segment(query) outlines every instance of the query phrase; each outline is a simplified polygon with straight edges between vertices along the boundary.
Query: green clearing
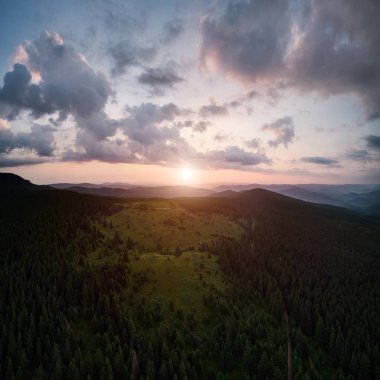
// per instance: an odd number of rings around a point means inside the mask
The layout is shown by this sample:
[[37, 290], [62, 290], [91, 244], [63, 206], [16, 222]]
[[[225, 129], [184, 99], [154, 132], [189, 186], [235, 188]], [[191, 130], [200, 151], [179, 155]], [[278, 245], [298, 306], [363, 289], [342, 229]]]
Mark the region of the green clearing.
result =
[[228, 283], [227, 279], [222, 275], [215, 257], [199, 252], [185, 252], [180, 257], [157, 254], [142, 254], [131, 260], [132, 273], [136, 273], [149, 271], [149, 277], [150, 281], [142, 286], [139, 293], [139, 297], [143, 297], [159, 304], [166, 310], [172, 301], [174, 309], [181, 309], [185, 313], [189, 312], [195, 316], [201, 316], [205, 310], [203, 303], [203, 296], [207, 289], [211, 286], [220, 291], [224, 291]]
[[134, 250], [145, 253], [151, 252], [173, 253], [178, 246], [181, 250], [193, 250], [198, 248], [202, 244], [207, 244], [221, 237], [239, 239], [242, 235], [244, 231], [240, 225], [224, 215], [219, 214], [191, 213], [179, 207], [174, 201], [158, 200], [153, 201], [131, 202], [124, 204], [122, 210], [107, 218], [107, 222], [113, 224], [113, 229], [104, 226], [102, 222], [97, 223], [97, 227], [107, 236], [112, 237], [116, 229], [119, 233], [121, 238], [125, 243], [129, 238], [134, 242], [133, 246]]
[[[121, 210], [105, 219], [93, 221], [94, 226], [105, 236], [103, 245], [87, 255], [87, 262], [93, 266], [111, 264], [115, 264], [122, 260], [124, 254], [128, 251], [128, 263], [131, 273], [126, 295], [133, 301], [131, 306], [136, 305], [142, 300], [159, 305], [167, 318], [173, 310], [180, 310], [185, 314], [190, 314], [199, 319], [205, 316], [206, 308], [203, 303], [203, 296], [210, 288], [223, 292], [230, 283], [220, 270], [217, 257], [207, 252], [207, 245], [220, 238], [231, 239], [240, 239], [244, 232], [241, 222], [237, 222], [225, 215], [214, 213], [191, 213], [178, 206], [175, 201], [159, 200], [148, 200], [121, 204]], [[117, 245], [112, 244], [116, 233], [121, 239]]]

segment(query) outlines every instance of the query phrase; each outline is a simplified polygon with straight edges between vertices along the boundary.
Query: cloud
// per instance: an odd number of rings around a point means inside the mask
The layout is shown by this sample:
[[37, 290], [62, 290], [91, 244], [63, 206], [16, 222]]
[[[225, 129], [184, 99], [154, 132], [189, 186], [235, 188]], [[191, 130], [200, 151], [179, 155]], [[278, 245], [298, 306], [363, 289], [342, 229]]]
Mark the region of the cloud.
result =
[[258, 149], [260, 147], [260, 143], [259, 139], [255, 138], [253, 138], [253, 139], [245, 141], [245, 144], [248, 148], [253, 149]]
[[237, 146], [229, 146], [222, 150], [218, 150], [210, 151], [205, 154], [204, 158], [208, 161], [214, 162], [217, 167], [229, 167], [238, 165], [239, 166], [256, 166], [263, 163], [266, 164], [270, 164], [271, 160], [263, 153], [255, 153], [249, 152]]
[[98, 25], [103, 25], [106, 33], [114, 38], [119, 38], [124, 36], [138, 33], [142, 34], [147, 30], [149, 15], [146, 10], [139, 11], [133, 7], [131, 9], [131, 3], [124, 1], [115, 1], [93, 0], [81, 0], [86, 3], [86, 7], [91, 16], [91, 21]]
[[7, 154], [16, 149], [25, 149], [36, 152], [37, 155], [41, 157], [48, 157], [52, 156], [55, 148], [55, 142], [53, 133], [54, 129], [48, 125], [32, 124], [30, 132], [19, 132], [15, 134], [9, 129], [0, 129], [0, 154]]
[[338, 160], [327, 158], [318, 156], [315, 156], [311, 157], [304, 157], [300, 160], [307, 163], [311, 163], [320, 165], [331, 166], [335, 166], [340, 163], [339, 162]]
[[360, 2], [336, 0], [330, 1], [312, 1], [309, 7], [304, 10], [299, 33], [291, 51], [289, 62], [296, 85], [305, 90], [316, 90], [326, 94], [336, 94], [349, 93], [357, 95], [365, 105], [368, 119], [375, 119], [380, 117], [380, 36], [378, 32], [378, 22], [380, 15], [380, 3], [372, 0], [364, 0]]
[[151, 88], [152, 92], [157, 95], [162, 95], [165, 90], [172, 88], [177, 84], [184, 81], [184, 78], [180, 77], [177, 73], [175, 68], [172, 63], [167, 65], [162, 67], [153, 68], [149, 68], [144, 71], [138, 78], [138, 82]]
[[274, 86], [267, 88], [265, 95], [266, 101], [269, 106], [276, 106], [281, 98], [282, 98], [282, 95], [280, 90], [284, 88], [279, 85], [278, 83], [276, 86]]
[[216, 102], [212, 99], [210, 99], [210, 103], [211, 104], [202, 106], [199, 111], [200, 116], [204, 117], [204, 118], [216, 116], [224, 116], [229, 114], [228, 109], [226, 105], [225, 104], [221, 105], [216, 104]]
[[171, 20], [164, 24], [163, 39], [164, 42], [169, 43], [173, 41], [183, 34], [184, 30], [184, 20], [180, 18], [175, 18]]
[[376, 155], [372, 154], [366, 150], [365, 149], [361, 150], [354, 149], [352, 148], [347, 151], [345, 155], [348, 159], [365, 163], [369, 163], [375, 161], [379, 161], [380, 157], [376, 157]]
[[114, 76], [119, 76], [125, 74], [128, 68], [134, 66], [139, 66], [145, 63], [149, 62], [156, 56], [157, 52], [156, 48], [152, 47], [143, 47], [132, 44], [130, 41], [122, 41], [110, 46], [108, 52], [113, 63], [113, 66], [110, 73]]
[[0, 167], [4, 168], [11, 167], [15, 167], [33, 165], [40, 164], [46, 162], [46, 160], [45, 159], [37, 158], [11, 158], [4, 154], [0, 154]]
[[24, 65], [15, 63], [13, 67], [13, 70], [5, 74], [3, 87], [0, 90], [0, 102], [7, 104], [11, 107], [11, 111], [5, 116], [10, 120], [14, 119], [18, 114], [20, 109], [30, 109], [35, 117], [38, 117], [46, 113], [51, 113], [55, 110], [54, 106], [44, 99], [41, 88], [37, 85], [31, 83], [31, 75], [27, 68]]
[[135, 136], [123, 138], [99, 140], [85, 130], [78, 132], [76, 142], [77, 150], [70, 149], [64, 153], [64, 159], [70, 161], [84, 161], [97, 160], [114, 163], [133, 163], [163, 165], [174, 165], [186, 161], [187, 157], [196, 157], [196, 151], [182, 138], [179, 135], [176, 131], [165, 128], [160, 129], [156, 128], [154, 137], [150, 139], [141, 138], [141, 136]]
[[110, 140], [108, 138], [100, 140], [87, 130], [83, 129], [84, 130], [79, 130], [76, 136], [76, 150], [71, 149], [71, 148], [64, 152], [62, 159], [68, 161], [87, 161], [96, 160], [113, 163], [118, 163], [125, 162], [132, 163], [137, 161], [137, 157], [131, 151], [128, 147], [128, 142], [122, 139]]
[[75, 117], [76, 125], [77, 130], [86, 130], [94, 136], [98, 140], [103, 140], [108, 137], [114, 136], [117, 130], [120, 126], [120, 121], [113, 119], [109, 118], [107, 114], [103, 111], [93, 114], [89, 117], [85, 118], [78, 116]]
[[271, 123], [263, 125], [261, 129], [264, 130], [268, 130], [272, 132], [277, 137], [273, 140], [269, 140], [268, 145], [275, 148], [282, 144], [286, 147], [288, 147], [288, 144], [292, 143], [295, 135], [293, 119], [289, 115], [278, 119]]
[[197, 122], [196, 122], [193, 127], [193, 129], [195, 132], [199, 132], [201, 133], [205, 132], [210, 125], [212, 125], [212, 123], [208, 121], [204, 121], [202, 120]]
[[10, 125], [8, 121], [4, 119], [0, 118], [0, 131], [2, 130], [9, 129], [10, 127]]
[[192, 128], [193, 131], [201, 133], [205, 132], [212, 123], [206, 120], [194, 121], [189, 119], [184, 121], [175, 122], [175, 126], [180, 129], [183, 128]]
[[75, 149], [69, 149], [63, 154], [63, 159], [77, 161], [100, 160], [108, 162], [149, 163], [162, 164], [180, 162], [187, 156], [195, 154], [193, 149], [180, 135], [180, 130], [182, 126], [178, 126], [176, 119], [188, 115], [190, 111], [186, 109], [182, 109], [173, 103], [159, 105], [152, 103], [143, 103], [137, 106], [125, 108], [126, 116], [120, 119], [110, 119], [104, 114], [97, 114], [97, 119], [82, 119], [77, 122], [78, 131], [77, 132]]
[[228, 140], [228, 136], [225, 135], [219, 132], [214, 136], [214, 140], [218, 142], [222, 142]]
[[[69, 114], [73, 115], [77, 132], [85, 131], [99, 141], [116, 134], [118, 126], [117, 122], [109, 118], [104, 111], [105, 104], [112, 93], [110, 85], [103, 74], [92, 69], [83, 55], [75, 51], [73, 47], [66, 45], [61, 37], [56, 32], [43, 32], [39, 38], [33, 42], [27, 41], [19, 45], [13, 58], [21, 63], [15, 63], [12, 71], [6, 74], [4, 78], [4, 84], [0, 91], [0, 103], [6, 103], [6, 117], [13, 120], [22, 109], [31, 110], [32, 116], [37, 117], [58, 112], [58, 117], [49, 119], [53, 125], [57, 126], [66, 119]], [[33, 150], [38, 156], [49, 156], [53, 154], [54, 146], [53, 130], [45, 126], [39, 126], [35, 124], [31, 128], [30, 134], [23, 133], [2, 135], [3, 150], [10, 151], [20, 148]], [[40, 78], [39, 85], [31, 83], [33, 75]]]
[[[95, 72], [90, 66], [83, 55], [79, 53], [72, 47], [64, 43], [60, 35], [54, 32], [43, 32], [40, 37], [33, 43], [27, 41], [18, 47], [18, 54], [14, 55], [15, 64], [12, 71], [5, 75], [3, 87], [0, 91], [0, 102], [4, 102], [14, 107], [8, 118], [14, 117], [22, 109], [30, 109], [34, 116], [38, 117], [46, 113], [51, 113], [55, 111], [60, 111], [64, 114], [71, 113], [80, 117], [88, 117], [103, 109], [112, 91], [109, 83], [102, 72]], [[41, 78], [39, 85], [31, 83], [32, 76], [31, 71]]]
[[199, 59], [201, 68], [220, 70], [244, 84], [276, 83], [282, 82], [289, 86], [293, 86], [301, 91], [316, 91], [326, 96], [340, 94], [352, 94], [358, 97], [365, 107], [367, 119], [372, 120], [380, 118], [380, 35], [378, 31], [378, 21], [380, 17], [380, 3], [372, 0], [364, 0], [360, 2], [337, 0], [307, 0], [296, 5], [289, 0], [251, 0], [249, 1], [229, 1], [224, 8], [215, 7], [205, 15], [202, 24], [202, 40]]
[[63, 154], [63, 159], [68, 160], [81, 161], [98, 160], [110, 162], [124, 162], [133, 163], [167, 165], [171, 166], [180, 164], [184, 162], [194, 162], [212, 168], [232, 168], [256, 166], [263, 163], [270, 164], [271, 160], [262, 152], [252, 153], [236, 146], [230, 146], [222, 150], [200, 152], [193, 148], [180, 134], [181, 128], [189, 128], [202, 130], [211, 124], [207, 121], [177, 120], [188, 115], [190, 111], [186, 109], [182, 109], [173, 103], [159, 105], [152, 103], [143, 103], [133, 107], [126, 107], [126, 114], [124, 118], [115, 120], [105, 119], [104, 121], [118, 131], [114, 135], [108, 136], [102, 135], [103, 127], [98, 135], [94, 132], [99, 128], [83, 128], [79, 127], [76, 139], [76, 150], [69, 149]]
[[214, 9], [204, 16], [202, 24], [202, 43], [200, 53], [200, 66], [205, 69], [215, 67], [242, 81], [253, 82], [278, 75], [283, 71], [285, 54], [291, 30], [290, 25], [289, 5], [287, 1], [279, 0], [270, 1], [262, 0], [228, 2], [225, 12], [221, 14]]
[[149, 145], [158, 140], [164, 140], [179, 137], [179, 132], [178, 128], [171, 128], [165, 125], [160, 124], [164, 122], [171, 122], [178, 116], [186, 115], [189, 110], [181, 109], [173, 103], [169, 103], [161, 106], [151, 103], [142, 103], [141, 105], [133, 107], [127, 107], [126, 110], [129, 114], [122, 122], [123, 126], [122, 127], [124, 132], [130, 139], [145, 145]]
[[372, 135], [370, 135], [365, 138], [365, 139], [367, 143], [368, 148], [376, 150], [380, 150], [380, 136]]

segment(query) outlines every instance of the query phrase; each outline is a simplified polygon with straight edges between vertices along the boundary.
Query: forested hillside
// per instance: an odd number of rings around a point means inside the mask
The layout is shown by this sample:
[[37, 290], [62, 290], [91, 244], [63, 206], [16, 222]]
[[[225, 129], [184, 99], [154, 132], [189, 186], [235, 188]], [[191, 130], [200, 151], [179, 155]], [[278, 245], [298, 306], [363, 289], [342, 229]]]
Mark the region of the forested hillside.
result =
[[343, 209], [309, 204], [262, 190], [249, 191], [233, 198], [184, 198], [171, 201], [118, 199], [79, 194], [68, 191], [2, 186], [0, 204], [0, 377], [7, 379], [285, 379], [290, 373], [291, 379], [375, 379], [380, 378], [379, 227]]
[[[289, 322], [292, 357], [294, 378], [337, 378], [374, 379], [380, 377], [380, 327], [380, 276], [380, 240], [379, 227], [346, 210], [334, 207], [310, 204], [263, 190], [258, 189], [247, 192], [233, 201], [224, 199], [206, 200], [181, 200], [182, 204], [193, 210], [221, 210], [246, 217], [251, 227], [244, 241], [217, 244], [215, 250], [224, 271], [236, 279], [236, 297], [242, 297], [241, 310], [232, 316], [228, 310], [226, 316], [235, 330], [231, 333], [232, 341], [230, 347], [224, 345], [226, 352], [237, 352], [235, 360], [239, 359], [239, 351], [234, 350], [234, 338], [238, 337], [239, 325], [234, 315], [239, 315], [247, 326], [251, 314], [246, 312], [247, 303], [257, 304], [259, 299], [268, 307], [272, 315]], [[252, 371], [260, 369], [253, 365]], [[301, 372], [308, 367], [307, 374]], [[267, 357], [273, 357], [272, 351]], [[253, 338], [251, 345], [256, 344]]]

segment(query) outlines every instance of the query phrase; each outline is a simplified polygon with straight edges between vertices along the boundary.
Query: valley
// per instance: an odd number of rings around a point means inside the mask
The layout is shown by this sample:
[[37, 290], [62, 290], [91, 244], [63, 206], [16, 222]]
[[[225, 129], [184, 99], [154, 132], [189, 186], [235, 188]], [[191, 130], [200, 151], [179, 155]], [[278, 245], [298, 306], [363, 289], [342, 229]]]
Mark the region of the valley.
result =
[[19, 178], [1, 177], [0, 224], [1, 229], [0, 250], [0, 300], [2, 332], [1, 349], [7, 359], [0, 363], [0, 370], [4, 378], [57, 379], [99, 378], [104, 379], [275, 379], [376, 379], [379, 373], [379, 269], [379, 225], [367, 218], [346, 209], [304, 202], [262, 189], [249, 190], [233, 197], [141, 198], [102, 197], [36, 186]]

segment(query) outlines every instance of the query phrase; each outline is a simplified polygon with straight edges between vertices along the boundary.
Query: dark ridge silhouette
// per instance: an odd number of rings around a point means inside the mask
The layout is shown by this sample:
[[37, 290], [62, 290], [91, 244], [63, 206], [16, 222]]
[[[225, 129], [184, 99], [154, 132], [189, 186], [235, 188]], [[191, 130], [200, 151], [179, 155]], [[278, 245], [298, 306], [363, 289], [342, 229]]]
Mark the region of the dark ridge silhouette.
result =
[[11, 173], [0, 173], [0, 186], [6, 186], [27, 187], [32, 187], [36, 186], [29, 181], [15, 174]]

